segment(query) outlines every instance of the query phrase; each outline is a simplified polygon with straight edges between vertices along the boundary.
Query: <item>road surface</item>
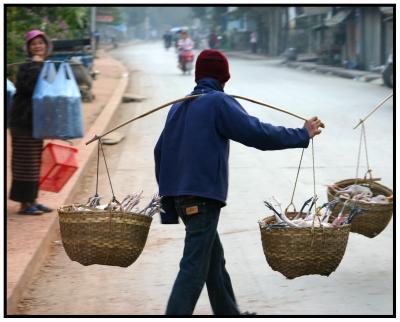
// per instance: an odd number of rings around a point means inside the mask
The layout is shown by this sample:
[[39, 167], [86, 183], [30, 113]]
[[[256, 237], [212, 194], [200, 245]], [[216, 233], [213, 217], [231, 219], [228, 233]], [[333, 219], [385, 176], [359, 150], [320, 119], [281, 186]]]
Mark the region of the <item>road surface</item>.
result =
[[[337, 270], [328, 277], [313, 275], [289, 280], [268, 266], [263, 253], [257, 221], [268, 214], [262, 201], [274, 195], [285, 205], [289, 203], [300, 157], [301, 149], [267, 152], [263, 152], [232, 142], [230, 157], [230, 182], [228, 206], [223, 209], [218, 229], [224, 246], [227, 265], [240, 308], [265, 315], [320, 314], [393, 314], [393, 220], [380, 235], [372, 239], [356, 234], [350, 235], [345, 255]], [[128, 268], [97, 266], [85, 267], [68, 259], [60, 242], [55, 240], [49, 258], [27, 291], [19, 306], [20, 314], [36, 314], [153, 315], [163, 314], [176, 275], [183, 247], [184, 225], [161, 225], [157, 214], [153, 221], [145, 248], [138, 260]], [[230, 57], [231, 79], [224, 88], [227, 93], [245, 96], [283, 108], [305, 117], [317, 115], [326, 123], [326, 129], [315, 140], [316, 190], [321, 202], [326, 201], [326, 185], [355, 176], [360, 129], [352, 130], [356, 123], [391, 91], [386, 87], [325, 75], [287, 68], [272, 60], [248, 60]], [[113, 121], [114, 125], [189, 93], [195, 84], [193, 76], [179, 74], [174, 50], [166, 51], [160, 42], [119, 48], [112, 54], [130, 68], [129, 92], [147, 96], [146, 100], [139, 103], [122, 103]], [[164, 124], [168, 108], [118, 130], [127, 137], [117, 145], [105, 147], [116, 196], [121, 200], [126, 194], [143, 190], [147, 200], [157, 189], [154, 173], [153, 149]], [[366, 122], [369, 160], [374, 176], [382, 178], [381, 183], [393, 189], [393, 104], [391, 100]], [[296, 118], [241, 100], [246, 110], [265, 122], [288, 127], [301, 127], [304, 123]], [[305, 153], [294, 200], [298, 207], [313, 194], [311, 144]], [[87, 174], [80, 190], [75, 193], [74, 202], [84, 202], [95, 192], [95, 159], [90, 170]], [[205, 288], [193, 314], [212, 314]], [[100, 194], [107, 200], [112, 197], [103, 167], [100, 179]], [[363, 152], [360, 175], [367, 169]]]

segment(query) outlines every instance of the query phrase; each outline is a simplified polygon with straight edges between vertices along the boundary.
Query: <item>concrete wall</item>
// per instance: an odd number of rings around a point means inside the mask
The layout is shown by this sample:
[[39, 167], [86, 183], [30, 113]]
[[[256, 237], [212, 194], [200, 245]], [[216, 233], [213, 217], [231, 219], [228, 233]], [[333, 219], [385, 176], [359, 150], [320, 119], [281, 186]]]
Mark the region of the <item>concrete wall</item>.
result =
[[383, 58], [382, 56], [381, 63], [383, 64], [385, 63], [388, 57], [388, 55], [393, 53], [393, 20], [390, 20], [383, 23], [383, 47], [382, 52]]
[[364, 41], [363, 52], [363, 57], [362, 62], [366, 70], [371, 70], [373, 67], [381, 65], [381, 55], [382, 37], [381, 39], [382, 31], [381, 14], [378, 8], [365, 8], [363, 11], [363, 37]]

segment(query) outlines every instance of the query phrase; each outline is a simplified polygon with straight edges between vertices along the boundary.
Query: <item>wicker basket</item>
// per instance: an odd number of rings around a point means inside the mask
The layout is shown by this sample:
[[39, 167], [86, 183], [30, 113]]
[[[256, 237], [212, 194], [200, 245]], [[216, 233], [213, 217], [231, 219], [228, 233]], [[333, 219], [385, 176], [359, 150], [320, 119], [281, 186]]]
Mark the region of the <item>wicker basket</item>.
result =
[[[373, 204], [357, 201], [349, 201], [347, 205], [351, 206], [354, 204], [366, 210], [358, 216], [353, 219], [351, 226], [351, 232], [359, 233], [370, 238], [373, 238], [383, 231], [391, 220], [393, 211], [393, 202], [386, 204]], [[393, 195], [392, 190], [382, 185], [372, 181], [367, 183], [368, 186], [374, 194], [381, 194], [387, 196]], [[334, 184], [342, 188], [343, 188], [355, 183], [357, 179], [346, 179]], [[333, 200], [335, 196], [334, 190], [330, 187], [328, 187], [327, 195], [329, 201]], [[342, 199], [333, 212], [333, 216], [337, 215], [343, 205], [343, 201]]]
[[97, 210], [90, 207], [91, 211], [74, 211], [72, 206], [63, 206], [58, 209], [61, 236], [64, 248], [70, 259], [86, 266], [96, 264], [114, 266], [127, 267], [133, 263], [140, 255], [145, 245], [152, 220], [152, 217], [139, 214], [116, 211], [109, 211]]
[[[351, 225], [344, 225], [334, 228], [320, 228], [314, 227], [314, 229], [308, 228], [276, 228], [268, 229], [260, 226], [262, 243], [265, 256], [268, 263], [272, 269], [281, 273], [286, 277], [290, 279], [305, 275], [316, 274], [328, 276], [338, 267], [344, 255], [346, 248]], [[275, 223], [275, 217], [267, 217], [262, 221], [268, 224]], [[297, 213], [287, 213], [288, 218], [293, 218]]]

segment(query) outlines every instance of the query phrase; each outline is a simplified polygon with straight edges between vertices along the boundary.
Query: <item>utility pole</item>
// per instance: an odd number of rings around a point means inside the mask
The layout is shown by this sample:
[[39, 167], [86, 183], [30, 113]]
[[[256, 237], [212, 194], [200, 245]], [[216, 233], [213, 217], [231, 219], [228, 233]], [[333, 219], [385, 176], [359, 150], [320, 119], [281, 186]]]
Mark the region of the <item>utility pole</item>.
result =
[[148, 41], [149, 39], [149, 32], [150, 26], [149, 21], [149, 17], [146, 15], [144, 22], [145, 36], [145, 40]]
[[92, 51], [94, 54], [94, 58], [96, 55], [96, 41], [95, 37], [96, 25], [96, 7], [91, 7], [90, 13], [91, 13], [91, 34], [91, 45]]

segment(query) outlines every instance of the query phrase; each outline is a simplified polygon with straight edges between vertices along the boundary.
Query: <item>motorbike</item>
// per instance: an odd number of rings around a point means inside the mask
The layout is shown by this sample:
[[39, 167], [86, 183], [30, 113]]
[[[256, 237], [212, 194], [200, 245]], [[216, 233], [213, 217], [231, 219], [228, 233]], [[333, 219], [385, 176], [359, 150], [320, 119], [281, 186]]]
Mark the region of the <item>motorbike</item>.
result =
[[285, 57], [285, 61], [296, 61], [297, 59], [297, 54], [298, 56], [297, 49], [295, 48], [291, 47], [287, 49], [286, 50], [283, 55]]
[[79, 38], [75, 39], [53, 40], [52, 44], [53, 46], [52, 54], [50, 55], [49, 60], [56, 61], [66, 61], [71, 63], [72, 70], [79, 87], [83, 101], [88, 102], [94, 101], [95, 97], [92, 91], [93, 86], [93, 82], [96, 78], [97, 72], [93, 70], [95, 53], [93, 48], [91, 46], [91, 42], [90, 38]]
[[193, 68], [194, 54], [193, 50], [189, 49], [191, 50], [182, 50], [180, 56], [179, 68], [181, 69], [183, 74], [187, 73], [190, 75], [191, 72]]

